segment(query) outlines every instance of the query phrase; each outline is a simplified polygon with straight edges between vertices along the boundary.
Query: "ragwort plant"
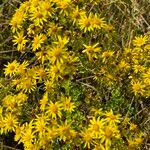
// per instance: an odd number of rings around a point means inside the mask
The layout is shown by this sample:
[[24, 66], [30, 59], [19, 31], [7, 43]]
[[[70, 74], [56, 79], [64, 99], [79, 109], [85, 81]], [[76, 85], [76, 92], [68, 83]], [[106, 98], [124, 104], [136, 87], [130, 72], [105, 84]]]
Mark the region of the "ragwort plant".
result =
[[13, 132], [15, 134], [14, 139], [18, 144], [22, 143], [25, 150], [56, 149], [86, 149], [103, 150], [140, 149], [144, 139], [145, 134], [140, 129], [137, 124], [133, 123], [126, 109], [126, 114], [117, 113], [119, 109], [109, 105], [109, 101], [114, 98], [113, 92], [121, 93], [126, 92], [125, 95], [120, 96], [122, 101], [127, 98], [139, 101], [143, 98], [147, 99], [150, 95], [150, 77], [149, 60], [150, 52], [149, 35], [144, 35], [136, 36], [130, 46], [121, 48], [117, 47], [113, 40], [116, 31], [111, 24], [107, 22], [107, 19], [96, 11], [100, 4], [104, 6], [105, 2], [92, 1], [80, 0], [76, 1], [66, 0], [30, 0], [22, 3], [13, 16], [10, 22], [12, 32], [14, 35], [12, 40], [17, 49], [22, 57], [22, 59], [15, 59], [5, 65], [4, 72], [6, 80], [9, 80], [8, 85], [10, 90], [4, 95], [1, 101], [0, 114], [0, 135], [8, 134]]

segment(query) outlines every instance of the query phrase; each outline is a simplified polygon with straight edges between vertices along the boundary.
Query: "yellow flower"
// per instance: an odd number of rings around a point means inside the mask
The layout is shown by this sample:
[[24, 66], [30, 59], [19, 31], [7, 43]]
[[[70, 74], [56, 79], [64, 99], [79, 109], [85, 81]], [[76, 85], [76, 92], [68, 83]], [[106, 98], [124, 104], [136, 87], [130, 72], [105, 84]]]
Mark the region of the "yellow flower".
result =
[[145, 67], [144, 67], [140, 65], [134, 65], [133, 68], [135, 73], [140, 73], [145, 71]]
[[95, 114], [93, 115], [96, 116], [103, 116], [103, 112], [101, 108], [100, 109], [94, 108], [92, 108], [90, 112]]
[[149, 70], [145, 73], [143, 73], [143, 77], [144, 81], [145, 84], [150, 85], [150, 69], [147, 69]]
[[37, 76], [36, 77], [39, 81], [40, 82], [41, 82], [45, 79], [47, 75], [46, 70], [42, 67], [38, 67], [34, 70], [36, 70]]
[[84, 130], [86, 131], [81, 131], [81, 134], [82, 140], [84, 143], [84, 148], [88, 147], [86, 148], [90, 149], [91, 145], [92, 144], [94, 143], [93, 137], [90, 130], [86, 129]]
[[17, 140], [19, 145], [21, 142], [21, 140], [20, 142], [23, 132], [25, 126], [23, 124], [22, 126], [18, 125], [15, 130], [15, 134], [14, 139], [16, 142]]
[[69, 70], [68, 69], [69, 72], [73, 70], [73, 68], [76, 68], [75, 63], [79, 61], [79, 58], [74, 55], [68, 55], [67, 58], [67, 60], [65, 60], [65, 64], [66, 66]]
[[22, 11], [26, 13], [29, 9], [31, 5], [31, 2], [30, 1], [26, 1], [22, 3], [21, 2], [21, 6], [20, 4], [19, 10]]
[[101, 144], [97, 145], [96, 144], [93, 150], [106, 150], [108, 149], [104, 149], [106, 148]]
[[136, 137], [135, 140], [135, 144], [138, 145], [142, 144], [143, 142], [143, 138], [141, 137]]
[[133, 123], [130, 123], [130, 130], [134, 130], [133, 131], [137, 128], [137, 125]]
[[127, 57], [131, 58], [133, 54], [133, 50], [130, 48], [124, 48], [124, 52], [123, 53], [124, 57]]
[[103, 24], [102, 28], [103, 27], [106, 31], [112, 31], [114, 29], [112, 25]]
[[36, 89], [35, 85], [36, 87], [36, 80], [33, 80], [29, 78], [24, 78], [20, 80], [22, 81], [21, 82], [19, 86], [18, 87], [19, 89], [23, 89], [21, 90], [25, 92], [25, 93], [29, 92], [30, 93]]
[[40, 110], [44, 111], [46, 107], [46, 106], [48, 103], [48, 93], [46, 92], [43, 96], [41, 100], [40, 101]]
[[106, 127], [104, 130], [104, 134], [105, 138], [109, 138], [108, 139], [112, 138], [114, 131], [114, 127], [113, 126], [111, 127]]
[[145, 43], [146, 45], [146, 43], [148, 40], [148, 36], [144, 35], [146, 36], [142, 36], [142, 35], [138, 37], [135, 37], [134, 41], [133, 39], [133, 45], [139, 47], [143, 46]]
[[141, 82], [137, 81], [136, 83], [135, 81], [131, 83], [132, 85], [132, 89], [135, 94], [135, 95], [139, 94], [143, 95], [145, 91], [144, 88], [145, 88], [145, 84], [144, 86]]
[[53, 139], [57, 136], [58, 132], [57, 134], [57, 128], [56, 130], [54, 126], [53, 128], [47, 128], [47, 133], [46, 134], [49, 140], [51, 140]]
[[17, 95], [11, 96], [13, 95], [8, 95], [4, 97], [2, 101], [3, 102], [3, 106], [7, 107], [6, 108], [6, 110], [13, 112], [17, 113], [15, 114], [20, 113], [20, 105], [21, 107], [20, 101], [16, 101], [19, 99], [17, 99]]
[[128, 147], [131, 148], [135, 148], [136, 147], [136, 143], [133, 139], [129, 138], [131, 139], [127, 139], [128, 143]]
[[35, 54], [38, 60], [43, 64], [44, 64], [44, 62], [48, 60], [48, 48], [47, 47], [45, 48], [42, 47], [40, 51], [36, 52]]
[[24, 48], [27, 41], [25, 38], [25, 35], [24, 37], [23, 32], [19, 32], [21, 33], [16, 33], [18, 34], [14, 36], [14, 41], [13, 39], [14, 45], [17, 45], [17, 49], [18, 51], [22, 51]]
[[100, 120], [99, 116], [96, 120], [96, 118], [92, 118], [94, 119], [90, 120], [89, 129], [90, 130], [92, 135], [94, 136], [92, 137], [99, 138], [101, 136], [102, 130], [104, 126], [104, 120], [102, 119]]
[[150, 51], [150, 44], [148, 44], [144, 46], [144, 50], [147, 51], [147, 50]]
[[19, 31], [22, 27], [23, 22], [26, 18], [26, 13], [22, 10], [20, 8], [18, 9], [17, 10], [13, 16], [11, 21], [10, 22], [11, 28], [13, 33]]
[[69, 113], [73, 112], [75, 107], [76, 107], [74, 103], [72, 102], [71, 101], [71, 97], [66, 98], [68, 97], [64, 97], [62, 100], [62, 108], [66, 111], [71, 112]]
[[21, 78], [22, 76], [22, 79], [28, 78], [30, 80], [35, 81], [37, 79], [36, 68], [34, 67], [30, 68], [28, 67], [25, 74], [24, 73], [24, 77], [22, 74]]
[[63, 105], [58, 102], [53, 103], [51, 100], [49, 104], [47, 107], [47, 113], [46, 111], [47, 115], [48, 115], [52, 117], [53, 120], [53, 118], [56, 119], [57, 117], [61, 117], [62, 113], [61, 112], [62, 106]]
[[84, 32], [89, 31], [93, 31], [95, 28], [100, 29], [103, 27], [105, 27], [106, 24], [105, 23], [104, 18], [99, 18], [97, 14], [94, 14], [94, 16], [91, 12], [88, 17], [85, 15], [81, 16], [80, 20], [79, 18], [79, 24], [82, 31], [84, 28]]
[[136, 148], [141, 144], [143, 143], [143, 137], [142, 139], [143, 133], [142, 132], [138, 133], [135, 137], [128, 137], [130, 138], [126, 140], [128, 140], [128, 144], [129, 148]]
[[104, 19], [105, 18], [98, 18], [97, 14], [94, 15], [92, 21], [93, 19], [92, 23], [94, 28], [96, 28], [101, 29], [101, 28], [106, 26]]
[[3, 70], [6, 70], [4, 72], [5, 76], [11, 76], [16, 74], [18, 69], [19, 63], [15, 60], [11, 63], [8, 62], [8, 64], [4, 66], [7, 67]]
[[41, 1], [40, 3], [41, 5], [40, 6], [42, 11], [45, 11], [46, 14], [51, 17], [52, 16], [54, 12], [54, 8], [52, 8], [52, 4], [51, 1]]
[[63, 77], [64, 67], [62, 65], [59, 64], [51, 66], [49, 73], [49, 77], [50, 76], [52, 81], [58, 81], [58, 79], [63, 79]]
[[18, 124], [18, 119], [10, 113], [9, 112], [6, 116], [6, 118], [5, 116], [3, 122], [4, 126], [4, 130], [6, 133], [10, 131], [15, 131], [16, 128]]
[[28, 125], [28, 123], [24, 124], [24, 130], [21, 132], [23, 133], [21, 138], [20, 141], [23, 142], [25, 147], [27, 147], [31, 146], [35, 138], [35, 132], [33, 130], [34, 126], [33, 125], [33, 121], [30, 121]]
[[44, 12], [41, 8], [40, 10], [40, 7], [36, 8], [34, 8], [30, 10], [31, 14], [30, 15], [30, 20], [34, 22], [35, 26], [39, 26], [43, 25], [44, 22], [47, 22], [47, 14], [45, 10]]
[[28, 28], [27, 29], [27, 33], [29, 37], [35, 34], [37, 30], [39, 27], [35, 26], [34, 24], [30, 24]]
[[[45, 149], [49, 149], [50, 147], [49, 148], [50, 142], [48, 139], [48, 135], [47, 137], [45, 133], [44, 135], [38, 137], [38, 139], [35, 143], [34, 141], [34, 145], [32, 144], [33, 145], [29, 147], [29, 150], [33, 149], [31, 150], [33, 150]], [[37, 148], [35, 149], [35, 146], [37, 146]]]
[[36, 119], [34, 121], [34, 126], [35, 132], [38, 132], [39, 133], [39, 137], [41, 137], [45, 134], [47, 127], [46, 127], [48, 123], [49, 120], [47, 116], [44, 116], [43, 114], [40, 116], [36, 116]]
[[108, 85], [112, 85], [114, 83], [115, 79], [115, 78], [112, 73], [111, 75], [108, 71], [105, 75], [104, 80]]
[[48, 31], [47, 35], [51, 37], [51, 36], [56, 38], [58, 33], [61, 31], [62, 27], [55, 23], [52, 22], [48, 24], [48, 28], [47, 33]]
[[131, 123], [129, 121], [131, 120], [126, 116], [123, 121], [122, 124], [126, 126], [127, 125]]
[[60, 140], [66, 141], [66, 139], [71, 139], [71, 138], [75, 133], [75, 131], [71, 129], [71, 124], [68, 124], [66, 120], [65, 123], [63, 125], [59, 125], [57, 130]]
[[58, 41], [54, 42], [53, 43], [58, 45], [59, 47], [64, 48], [67, 43], [69, 42], [69, 38], [65, 36], [62, 38], [61, 36], [57, 36]]
[[90, 61], [94, 60], [93, 59], [93, 58], [97, 58], [97, 54], [95, 54], [101, 51], [101, 48], [99, 47], [97, 47], [99, 43], [94, 44], [93, 46], [89, 45], [89, 46], [84, 44], [84, 46], [86, 49], [82, 51], [82, 52], [87, 54]]
[[115, 125], [116, 123], [120, 123], [120, 121], [121, 117], [120, 119], [121, 115], [120, 114], [114, 115], [113, 110], [112, 112], [112, 108], [110, 111], [106, 112], [105, 116], [107, 117], [104, 119], [108, 124], [109, 122], [109, 125]]
[[44, 35], [42, 34], [38, 34], [40, 35], [36, 35], [34, 38], [32, 46], [33, 50], [34, 51], [35, 51], [40, 48], [41, 48], [41, 44], [43, 44], [45, 39]]
[[130, 65], [125, 61], [123, 60], [122, 59], [118, 65], [118, 67], [120, 70], [124, 70], [125, 71], [130, 68]]
[[79, 23], [81, 30], [83, 30], [85, 32], [89, 31], [93, 31], [94, 29], [93, 25], [92, 14], [90, 13], [88, 17], [85, 15], [81, 16], [80, 20], [79, 18]]
[[56, 85], [52, 82], [54, 81], [50, 81], [48, 80], [44, 82], [45, 87], [43, 88], [47, 91], [45, 92], [49, 92], [53, 91], [53, 90], [55, 86]]
[[27, 101], [28, 97], [27, 95], [22, 92], [20, 92], [16, 95], [15, 96], [14, 98], [18, 105], [19, 106], [21, 106]]
[[16, 17], [12, 18], [11, 22], [10, 23], [13, 34], [14, 33], [21, 29], [22, 27], [20, 22], [18, 22], [18, 18], [14, 18]]
[[76, 8], [73, 9], [73, 13], [70, 15], [72, 16], [70, 16], [73, 21], [73, 25], [83, 16], [87, 13], [86, 12], [82, 10], [79, 9], [77, 5]]
[[103, 62], [105, 62], [110, 58], [113, 56], [114, 52], [110, 51], [105, 51], [107, 52], [103, 52], [102, 56]]
[[60, 8], [61, 9], [60, 14], [64, 13], [64, 15], [68, 16], [72, 3], [71, 0], [55, 0], [55, 1], [57, 4], [58, 8]]
[[48, 50], [48, 57], [49, 61], [53, 64], [57, 64], [55, 63], [60, 64], [61, 62], [61, 65], [64, 61], [65, 58], [66, 60], [66, 54], [65, 56], [66, 50], [66, 49], [61, 48], [63, 47], [57, 46], [53, 46], [52, 49], [51, 47], [49, 52]]
[[16, 18], [18, 22], [18, 23], [22, 24], [23, 22], [26, 18], [26, 13], [24, 9], [23, 11], [23, 7], [19, 7], [21, 8], [17, 9], [13, 17], [14, 18]]
[[21, 65], [20, 63], [17, 69], [17, 74], [22, 75], [24, 74], [27, 69], [27, 67], [29, 64], [29, 62], [27, 61], [23, 61], [23, 63]]
[[116, 126], [112, 125], [109, 125], [105, 127], [102, 134], [101, 141], [99, 142], [104, 143], [105, 143], [105, 148], [108, 149], [112, 146], [111, 145], [112, 138], [120, 138], [120, 134], [119, 131]]

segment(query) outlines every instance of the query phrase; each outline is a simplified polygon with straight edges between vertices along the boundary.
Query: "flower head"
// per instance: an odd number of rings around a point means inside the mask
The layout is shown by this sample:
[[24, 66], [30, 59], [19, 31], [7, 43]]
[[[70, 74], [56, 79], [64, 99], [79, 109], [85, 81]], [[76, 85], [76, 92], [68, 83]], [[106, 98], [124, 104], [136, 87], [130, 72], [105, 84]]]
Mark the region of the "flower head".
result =
[[3, 121], [4, 125], [4, 131], [6, 132], [11, 131], [15, 131], [16, 128], [18, 124], [18, 119], [10, 113], [8, 113], [4, 119]]
[[24, 34], [22, 33], [24, 32], [19, 32], [21, 33], [16, 33], [18, 34], [14, 36], [14, 41], [13, 39], [14, 45], [17, 45], [17, 49], [18, 51], [22, 51], [25, 47], [25, 45], [27, 41], [25, 38]]
[[93, 137], [90, 130], [86, 129], [83, 131], [81, 131], [81, 136], [84, 143], [84, 149], [86, 147], [90, 149], [91, 145], [92, 143], [93, 145], [94, 139], [93, 141]]
[[35, 51], [39, 48], [41, 48], [41, 44], [44, 43], [45, 38], [43, 34], [38, 34], [40, 35], [36, 35], [34, 38], [32, 46], [33, 50], [34, 51]]
[[121, 115], [120, 114], [114, 115], [113, 110], [112, 112], [112, 108], [110, 111], [106, 112], [106, 115], [105, 113], [106, 118], [104, 119], [107, 123], [111, 125], [114, 124], [115, 126], [116, 123], [120, 123], [120, 121], [121, 117], [120, 119]]
[[3, 70], [5, 70], [4, 74], [6, 75], [4, 76], [9, 76], [7, 75], [11, 76], [16, 74], [18, 69], [19, 63], [15, 60], [11, 63], [7, 62], [9, 63], [6, 65], [5, 64], [6, 68]]
[[97, 138], [101, 136], [102, 130], [104, 126], [104, 120], [99, 118], [100, 117], [96, 118], [98, 119], [94, 118], [91, 120], [90, 119], [89, 130], [90, 130], [92, 135], [94, 135], [92, 136]]
[[52, 118], [53, 120], [53, 118], [56, 119], [57, 117], [61, 117], [62, 113], [61, 112], [62, 106], [63, 105], [58, 102], [53, 103], [51, 100], [47, 108], [47, 114], [51, 116]]
[[84, 45], [85, 48], [82, 52], [87, 54], [90, 61], [94, 58], [97, 58], [97, 53], [101, 51], [101, 48], [99, 47], [97, 47], [99, 43], [97, 43], [93, 45], [85, 45], [84, 43]]
[[144, 85], [139, 81], [135, 82], [132, 82], [132, 89], [136, 96], [138, 94], [144, 95], [142, 94], [145, 92], [144, 87], [145, 89], [145, 85]]
[[135, 37], [134, 41], [133, 39], [133, 45], [139, 47], [143, 46], [145, 43], [146, 45], [146, 43], [148, 40], [148, 36], [144, 35], [146, 36], [142, 36], [142, 35], [138, 37]]
[[80, 17], [82, 18], [79, 19], [79, 23], [81, 30], [83, 30], [85, 32], [89, 31], [93, 31], [94, 29], [93, 24], [92, 15], [90, 12], [89, 16], [84, 15]]
[[71, 97], [66, 98], [68, 97], [64, 97], [62, 100], [62, 107], [65, 111], [70, 112], [74, 111], [75, 106], [76, 107], [74, 103], [72, 102], [71, 101]]

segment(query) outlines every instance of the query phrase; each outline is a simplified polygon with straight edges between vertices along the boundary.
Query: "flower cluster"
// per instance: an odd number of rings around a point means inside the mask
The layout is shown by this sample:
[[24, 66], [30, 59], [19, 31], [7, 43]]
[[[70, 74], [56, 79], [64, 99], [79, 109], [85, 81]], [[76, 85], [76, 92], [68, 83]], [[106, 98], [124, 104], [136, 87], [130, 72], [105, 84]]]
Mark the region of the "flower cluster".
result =
[[[136, 36], [131, 43], [121, 48], [115, 40], [116, 31], [103, 15], [96, 11], [100, 5], [104, 5], [105, 1], [69, 0], [30, 0], [22, 3], [13, 16], [10, 22], [12, 33], [14, 34], [12, 42], [18, 51], [17, 55], [19, 59], [15, 59], [5, 65], [4, 71], [5, 79], [10, 82], [7, 86], [9, 90], [5, 93], [0, 102], [2, 106], [0, 108], [0, 134], [15, 133], [14, 140], [23, 145], [25, 150], [29, 150], [52, 149], [56, 146], [56, 149], [81, 149], [108, 150], [122, 148], [122, 149], [139, 148], [144, 140], [144, 134], [130, 117], [128, 108], [122, 111], [117, 101], [119, 97], [123, 102], [128, 101], [130, 105], [131, 99], [146, 98], [150, 96], [150, 77], [149, 60], [150, 52], [149, 35], [144, 35]], [[113, 92], [118, 90], [121, 94], [117, 98], [113, 96]], [[115, 98], [115, 101], [113, 106], [109, 105]], [[118, 105], [117, 110], [114, 106], [114, 105]]]
[[[32, 116], [29, 116], [30, 120], [29, 122], [21, 123], [19, 116], [21, 115], [23, 108], [21, 107], [27, 103], [27, 97], [24, 93], [20, 93], [16, 95], [10, 95], [6, 96], [3, 100], [3, 109], [1, 106], [0, 117], [1, 115], [0, 121], [1, 125], [0, 132], [2, 134], [10, 132], [14, 132], [15, 134], [14, 140], [19, 143], [23, 143], [25, 150], [29, 150], [34, 149], [38, 150], [43, 149], [49, 149], [54, 147], [57, 140], [71, 146], [76, 146], [80, 143], [80, 148], [86, 148], [100, 149], [107, 150], [114, 147], [117, 142], [123, 144], [123, 135], [127, 139], [129, 147], [138, 147], [142, 143], [143, 139], [143, 134], [137, 130], [137, 125], [130, 122], [128, 118], [124, 118], [119, 114], [115, 115], [112, 110], [108, 111], [102, 111], [102, 109], [91, 109], [90, 114], [90, 118], [88, 119], [86, 124], [82, 124], [82, 121], [86, 118], [84, 118], [79, 123], [74, 121], [80, 117], [75, 115], [77, 112], [77, 108], [76, 103], [72, 102], [71, 97], [65, 97], [63, 94], [57, 102], [52, 102], [49, 97], [47, 92], [40, 101], [40, 107], [35, 110], [36, 115]], [[12, 102], [8, 101], [12, 97]], [[127, 133], [123, 133], [125, 128], [126, 132]], [[79, 127], [76, 125], [79, 124]]]

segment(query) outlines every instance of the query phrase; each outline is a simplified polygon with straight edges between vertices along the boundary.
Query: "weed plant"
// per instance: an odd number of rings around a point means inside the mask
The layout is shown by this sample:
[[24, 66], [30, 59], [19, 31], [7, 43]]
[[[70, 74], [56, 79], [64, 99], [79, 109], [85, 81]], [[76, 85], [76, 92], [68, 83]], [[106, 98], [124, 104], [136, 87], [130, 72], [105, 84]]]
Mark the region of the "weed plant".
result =
[[15, 1], [11, 2], [6, 0], [2, 4], [0, 8], [1, 12], [0, 25], [1, 30], [0, 57], [1, 61], [0, 84], [0, 136], [2, 149], [47, 150], [53, 149], [72, 150], [91, 150], [148, 150], [150, 147], [149, 140], [150, 132], [149, 119], [150, 75], [150, 27], [149, 16], [150, 2], [147, 0], [140, 1], [134, 0], [75, 0], [43, 0]]

